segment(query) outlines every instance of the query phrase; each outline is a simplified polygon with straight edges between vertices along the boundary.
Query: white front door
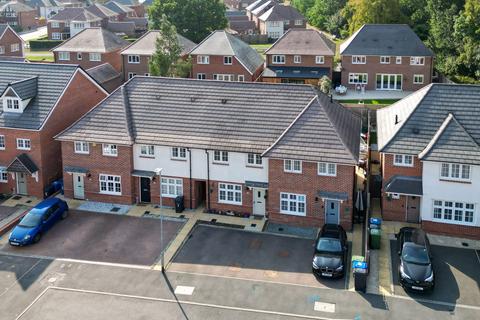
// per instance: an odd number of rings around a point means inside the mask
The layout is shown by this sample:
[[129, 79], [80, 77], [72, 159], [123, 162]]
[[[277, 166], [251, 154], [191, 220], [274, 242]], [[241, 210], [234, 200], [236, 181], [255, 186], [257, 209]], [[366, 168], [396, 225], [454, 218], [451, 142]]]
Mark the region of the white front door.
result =
[[265, 214], [265, 210], [266, 206], [265, 205], [266, 201], [265, 197], [266, 193], [266, 189], [257, 188], [253, 188], [252, 193], [253, 191], [253, 214], [255, 215], [259, 215], [264, 216]]
[[83, 199], [85, 198], [84, 191], [84, 175], [78, 174], [73, 174], [73, 182], [74, 194], [74, 198], [79, 199]]
[[24, 173], [16, 173], [17, 185], [17, 194], [23, 195], [27, 195], [27, 183], [26, 174]]
[[326, 224], [339, 224], [339, 209], [340, 205], [339, 201], [333, 200], [326, 200], [325, 204], [326, 208], [325, 212], [326, 216]]

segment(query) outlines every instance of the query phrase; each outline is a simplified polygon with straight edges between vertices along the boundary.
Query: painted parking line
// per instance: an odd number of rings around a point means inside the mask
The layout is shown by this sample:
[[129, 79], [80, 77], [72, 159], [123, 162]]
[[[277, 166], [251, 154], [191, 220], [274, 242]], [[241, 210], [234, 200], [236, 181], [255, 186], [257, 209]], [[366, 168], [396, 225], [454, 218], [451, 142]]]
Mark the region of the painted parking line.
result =
[[335, 304], [331, 303], [327, 303], [318, 301], [316, 301], [314, 305], [314, 310], [317, 311], [331, 313], [335, 313]]
[[418, 302], [430, 304], [446, 306], [450, 307], [467, 309], [476, 310], [480, 311], [480, 306], [467, 305], [463, 304], [451, 303], [442, 301], [425, 299], [421, 298], [414, 298], [407, 296], [395, 295], [390, 296], [394, 298], [405, 300]]
[[477, 258], [477, 259], [480, 265], [480, 259], [479, 250], [475, 250], [475, 251]]
[[174, 291], [175, 295], [192, 295], [195, 288], [196, 287], [188, 286], [177, 286]]
[[31, 271], [41, 262], [41, 259], [40, 259], [34, 264], [25, 272], [19, 277], [15, 280], [15, 282], [4, 290], [0, 295], [1, 298], [4, 294], [5, 294], [13, 287], [18, 283]]

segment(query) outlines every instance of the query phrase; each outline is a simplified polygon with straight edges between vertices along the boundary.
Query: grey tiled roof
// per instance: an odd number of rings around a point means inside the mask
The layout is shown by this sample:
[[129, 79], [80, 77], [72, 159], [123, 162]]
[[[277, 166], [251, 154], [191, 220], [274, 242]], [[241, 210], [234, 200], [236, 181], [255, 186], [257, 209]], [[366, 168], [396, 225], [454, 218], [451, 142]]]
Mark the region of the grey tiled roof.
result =
[[[430, 152], [425, 154], [436, 161], [468, 162], [474, 164], [480, 164], [480, 158], [476, 156], [478, 152], [474, 144], [480, 145], [480, 85], [431, 84], [390, 106], [377, 111], [378, 141], [379, 151], [386, 153], [393, 153], [417, 155], [421, 154], [427, 147]], [[452, 152], [457, 153], [457, 158], [453, 159]]]
[[0, 39], [3, 35], [3, 33], [4, 33], [8, 26], [7, 24], [0, 24]]
[[[262, 153], [275, 143], [306, 107], [305, 117], [301, 117], [288, 131], [272, 151], [282, 155], [287, 153], [295, 158], [316, 160], [329, 158], [333, 162], [354, 163], [358, 157], [352, 154], [358, 151], [360, 133], [359, 118], [336, 103], [330, 105], [330, 100], [322, 94], [320, 99], [315, 98], [318, 93], [313, 87], [304, 85], [229, 82], [171, 78], [145, 77], [135, 77], [122, 87], [126, 96], [119, 89], [66, 131], [59, 135], [59, 140], [83, 140], [100, 143], [132, 144], [133, 140], [140, 144], [152, 144], [233, 151]], [[292, 154], [290, 150], [295, 150], [296, 154]], [[132, 119], [128, 126], [127, 119]]]
[[71, 20], [76, 21], [85, 21], [83, 22], [92, 21], [98, 21], [102, 20], [102, 18], [84, 9], [76, 16]]
[[396, 175], [391, 178], [385, 185], [384, 190], [388, 193], [396, 193], [400, 194], [418, 196], [422, 196], [423, 194], [422, 177], [400, 176]]
[[256, 26], [254, 21], [248, 21], [250, 20], [245, 21], [241, 20], [231, 20], [229, 23], [229, 28], [238, 32], [242, 32], [250, 30], [255, 30]]
[[274, 21], [295, 20], [305, 20], [302, 14], [299, 13], [294, 7], [287, 5], [280, 4], [276, 4], [271, 8], [259, 17], [260, 20], [265, 21]]
[[339, 192], [323, 191], [319, 191], [318, 194], [321, 198], [328, 199], [345, 201], [348, 200], [348, 193], [344, 192]]
[[29, 129], [39, 129], [57, 101], [71, 78], [78, 67], [73, 65], [59, 64], [19, 63], [21, 62], [0, 62], [0, 92], [4, 92], [8, 85], [13, 82], [30, 78], [34, 76], [38, 76], [37, 94], [30, 102], [22, 114], [17, 114], [5, 112], [0, 114], [0, 127], [20, 128]]
[[265, 51], [265, 54], [287, 54], [310, 55], [320, 55], [331, 56], [335, 55], [335, 43], [320, 32], [312, 29], [308, 29], [292, 28], [282, 35], [269, 49]]
[[107, 28], [112, 32], [119, 34], [123, 34], [132, 35], [135, 33], [135, 29], [136, 27], [135, 22], [131, 21], [108, 21]]
[[353, 35], [340, 45], [340, 55], [376, 55], [399, 56], [433, 56], [433, 52], [426, 46], [409, 26], [404, 24], [366, 24], [356, 31]]
[[85, 28], [80, 32], [53, 49], [54, 52], [93, 52], [104, 53], [116, 51], [129, 45], [129, 42], [119, 37], [110, 31], [102, 28]]
[[271, 66], [266, 68], [265, 68], [262, 74], [263, 77], [268, 77], [291, 78], [314, 79], [319, 79], [324, 76], [328, 76], [330, 73], [330, 69], [325, 67], [309, 67], [281, 66]]
[[254, 49], [244, 42], [228, 32], [222, 30], [218, 30], [213, 32], [189, 53], [193, 55], [206, 55], [235, 56], [245, 67], [252, 75], [262, 64], [263, 66], [264, 61], [261, 55]]
[[109, 63], [104, 63], [104, 64], [87, 69], [86, 71], [92, 78], [98, 82], [98, 83], [103, 84], [113, 79], [120, 77], [121, 75], [114, 67]]
[[98, 17], [103, 18], [108, 18], [118, 16], [118, 13], [101, 4], [97, 3], [94, 4], [85, 8], [87, 11], [93, 14]]
[[33, 161], [26, 153], [21, 153], [23, 154], [18, 155], [9, 165], [6, 170], [8, 172], [20, 172], [27, 173], [31, 174], [36, 172], [39, 170], [37, 166]]
[[106, 3], [105, 6], [106, 7], [111, 10], [117, 13], [126, 13], [133, 12], [135, 11], [131, 8], [127, 6], [121, 4], [116, 1], [110, 1]]
[[15, 1], [11, 1], [3, 4], [0, 4], [0, 11], [5, 11], [8, 9], [9, 11], [20, 12], [32, 11], [35, 10], [35, 9], [23, 3]]
[[[155, 30], [151, 30], [146, 33], [121, 52], [121, 54], [125, 55], [153, 55], [155, 51], [156, 45], [156, 40], [160, 33], [159, 31]], [[191, 51], [196, 45], [195, 43], [186, 38], [179, 34], [177, 34], [179, 44], [182, 48], [182, 55], [184, 55]]]
[[48, 20], [51, 21], [69, 21], [73, 19], [84, 11], [84, 8], [64, 8], [55, 15]]
[[26, 79], [24, 79], [10, 83], [7, 88], [9, 87], [13, 89], [20, 99], [23, 100], [30, 99], [36, 96], [37, 92], [38, 81], [38, 77], [34, 76]]
[[254, 10], [256, 8], [266, 2], [270, 0], [257, 0], [246, 7], [245, 10], [250, 11]]

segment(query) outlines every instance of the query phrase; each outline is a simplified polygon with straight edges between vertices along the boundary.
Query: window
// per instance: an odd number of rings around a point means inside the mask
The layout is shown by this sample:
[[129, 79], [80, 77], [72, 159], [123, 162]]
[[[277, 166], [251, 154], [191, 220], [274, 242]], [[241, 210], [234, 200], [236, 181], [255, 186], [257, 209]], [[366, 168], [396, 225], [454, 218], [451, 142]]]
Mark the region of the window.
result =
[[281, 192], [280, 195], [280, 212], [284, 214], [289, 214], [293, 215], [306, 216], [306, 196], [302, 194], [285, 193]]
[[402, 86], [403, 76], [402, 74], [376, 74], [376, 89], [379, 90], [402, 90]]
[[415, 74], [414, 76], [413, 83], [416, 84], [423, 84], [424, 82], [424, 75], [419, 74]]
[[366, 73], [349, 73], [349, 84], [367, 84], [368, 82], [368, 74]]
[[381, 56], [380, 59], [380, 63], [383, 64], [390, 64], [390, 56]]
[[238, 75], [238, 81], [240, 82], [244, 82], [245, 80], [245, 79], [244, 75]]
[[70, 59], [70, 52], [59, 52], [58, 55], [58, 59], [61, 61], [69, 61]]
[[117, 156], [118, 154], [118, 152], [117, 145], [113, 144], [103, 144], [102, 147], [103, 151], [103, 155], [108, 156]]
[[214, 80], [223, 81], [234, 81], [234, 75], [232, 74], [214, 74], [213, 77]]
[[106, 194], [117, 195], [121, 195], [121, 178], [120, 176], [101, 174], [100, 175], [99, 179], [100, 183], [100, 193]]
[[11, 52], [18, 52], [20, 49], [19, 43], [13, 43], [15, 44], [11, 44]]
[[197, 58], [197, 64], [209, 64], [209, 56], [198, 55]]
[[218, 191], [219, 193], [219, 203], [227, 203], [231, 204], [240, 205], [242, 204], [242, 186], [240, 185], [233, 184], [219, 183]]
[[425, 58], [423, 57], [410, 57], [410, 65], [424, 65], [425, 63]]
[[77, 60], [82, 60], [83, 56], [82, 58], [82, 53], [77, 53]]
[[352, 64], [366, 64], [366, 56], [359, 56], [356, 55], [352, 56]]
[[61, 34], [57, 32], [53, 32], [52, 35], [52, 40], [61, 40]]
[[4, 135], [0, 135], [0, 150], [5, 150], [5, 137]]
[[59, 28], [60, 26], [58, 21], [52, 21], [51, 23], [51, 27], [54, 28]]
[[197, 73], [197, 79], [201, 79], [202, 80], [206, 79], [206, 74], [204, 73]]
[[89, 143], [85, 141], [77, 141], [74, 143], [74, 147], [75, 153], [86, 154], [90, 153], [89, 152]]
[[85, 23], [73, 23], [73, 27], [76, 29], [83, 29], [85, 27], [84, 24]]
[[92, 61], [101, 61], [101, 54], [99, 53], [89, 53], [89, 60]]
[[408, 155], [396, 154], [394, 156], [394, 165], [397, 166], [409, 167], [413, 167], [413, 157], [412, 155]]
[[318, 64], [324, 64], [325, 58], [324, 60], [324, 56], [316, 56], [315, 59], [315, 63]]
[[295, 24], [296, 26], [300, 26], [303, 25], [303, 20], [299, 19], [300, 20], [295, 20]]
[[142, 145], [140, 148], [140, 152], [141, 156], [152, 157], [154, 157], [155, 156], [154, 147], [153, 145]]
[[0, 46], [0, 54], [4, 54], [5, 52], [5, 47], [4, 46]]
[[470, 165], [458, 164], [442, 163], [440, 176], [444, 179], [450, 180], [469, 181], [470, 179], [470, 172], [471, 168]]
[[297, 173], [301, 173], [302, 171], [302, 162], [299, 160], [295, 160], [285, 159], [284, 162], [284, 171], [286, 172]]
[[397, 200], [400, 199], [400, 194], [396, 193], [391, 193], [390, 195], [391, 199]]
[[17, 138], [17, 149], [22, 150], [30, 150], [31, 148], [31, 143], [30, 139]]
[[248, 153], [247, 156], [247, 164], [250, 166], [262, 166], [262, 159], [260, 154], [250, 153]]
[[172, 147], [172, 159], [182, 160], [186, 160], [186, 148], [178, 147]]
[[134, 77], [135, 75], [136, 77], [136, 73], [129, 72], [128, 75], [128, 79], [130, 79]]
[[0, 183], [7, 183], [8, 181], [8, 174], [4, 169], [0, 169]]
[[213, 161], [217, 163], [228, 163], [228, 153], [227, 151], [223, 151], [215, 150], [214, 153], [214, 157]]
[[150, 73], [145, 73], [144, 75], [146, 76], [150, 76]]
[[301, 63], [301, 56], [299, 55], [295, 55], [294, 58], [294, 63], [298, 63], [297, 64]]
[[475, 205], [471, 203], [455, 202], [451, 201], [433, 200], [433, 218], [437, 220], [442, 220], [450, 223], [465, 224], [470, 224], [474, 222]]
[[401, 56], [397, 56], [396, 59], [396, 64], [402, 64], [402, 57]]
[[6, 98], [6, 107], [7, 111], [18, 111], [20, 108], [20, 102], [18, 99], [12, 98]]
[[183, 180], [181, 179], [162, 177], [161, 182], [161, 190], [162, 196], [174, 198], [178, 196], [182, 196], [183, 194]]
[[319, 162], [318, 165], [318, 175], [327, 176], [336, 176], [337, 167], [335, 163], [331, 163]]
[[232, 56], [224, 56], [224, 65], [232, 65]]
[[275, 64], [285, 64], [285, 56], [283, 55], [273, 55], [272, 58], [272, 63]]
[[139, 64], [140, 62], [140, 56], [138, 55], [128, 55], [128, 63], [133, 64]]

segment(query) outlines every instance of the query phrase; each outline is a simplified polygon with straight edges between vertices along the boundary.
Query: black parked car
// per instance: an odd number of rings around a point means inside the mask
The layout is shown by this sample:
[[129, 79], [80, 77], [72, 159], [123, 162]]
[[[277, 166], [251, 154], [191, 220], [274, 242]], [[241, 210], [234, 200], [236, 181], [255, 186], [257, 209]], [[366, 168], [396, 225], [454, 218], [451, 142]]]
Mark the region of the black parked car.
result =
[[434, 272], [432, 262], [430, 244], [426, 234], [423, 230], [409, 227], [402, 228], [397, 236], [398, 252], [400, 257], [399, 274], [399, 281], [402, 287], [419, 292], [432, 290], [434, 286]]
[[313, 273], [318, 276], [332, 278], [339, 278], [344, 276], [346, 267], [348, 246], [347, 248], [347, 238], [345, 230], [339, 225], [329, 224], [325, 224], [322, 228], [316, 240], [312, 266]]

